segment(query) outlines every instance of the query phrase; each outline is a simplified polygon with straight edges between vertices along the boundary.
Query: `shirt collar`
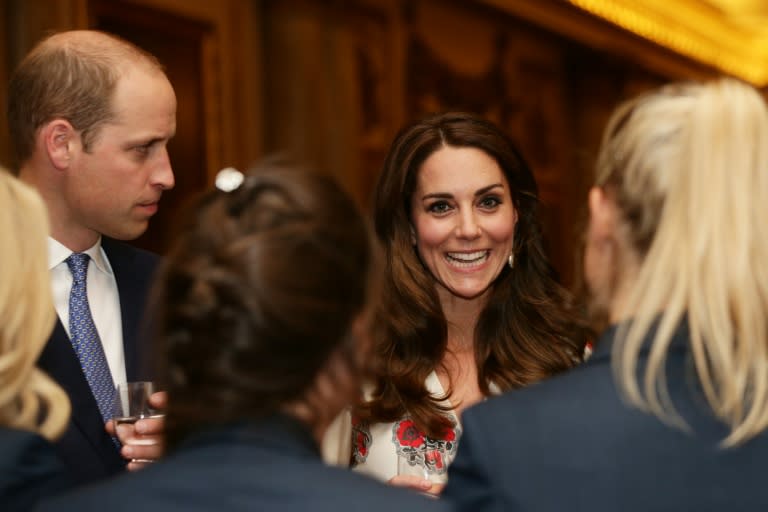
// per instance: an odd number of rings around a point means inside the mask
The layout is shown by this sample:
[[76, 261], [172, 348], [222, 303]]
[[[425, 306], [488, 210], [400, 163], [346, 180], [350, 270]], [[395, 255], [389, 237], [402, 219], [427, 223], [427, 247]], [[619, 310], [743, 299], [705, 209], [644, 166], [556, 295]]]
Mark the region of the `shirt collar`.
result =
[[[590, 360], [611, 357], [612, 348], [622, 326], [628, 329], [631, 319], [624, 322], [610, 325], [600, 336]], [[681, 319], [673, 332], [670, 344], [670, 349], [675, 348], [686, 347], [688, 338], [690, 340], [690, 330], [687, 315], [684, 315]], [[660, 315], [649, 325], [647, 331], [644, 336], [643, 345], [639, 353], [648, 353], [659, 327]]]
[[[48, 236], [49, 271], [66, 261], [65, 260], [74, 252], [53, 238]], [[101, 244], [101, 237], [99, 237], [96, 243], [91, 247], [83, 252], [89, 255], [98, 270], [108, 275], [112, 275], [113, 271], [105, 254]]]

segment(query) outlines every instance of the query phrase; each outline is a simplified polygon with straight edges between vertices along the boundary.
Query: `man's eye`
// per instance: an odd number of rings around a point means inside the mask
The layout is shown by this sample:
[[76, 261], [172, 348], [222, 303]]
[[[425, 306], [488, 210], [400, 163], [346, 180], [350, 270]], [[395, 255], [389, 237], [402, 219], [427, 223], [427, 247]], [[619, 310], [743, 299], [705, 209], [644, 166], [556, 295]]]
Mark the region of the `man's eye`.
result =
[[153, 143], [146, 143], [148, 144], [144, 144], [137, 146], [136, 146], [132, 149], [137, 153], [141, 155], [147, 155], [153, 147]]

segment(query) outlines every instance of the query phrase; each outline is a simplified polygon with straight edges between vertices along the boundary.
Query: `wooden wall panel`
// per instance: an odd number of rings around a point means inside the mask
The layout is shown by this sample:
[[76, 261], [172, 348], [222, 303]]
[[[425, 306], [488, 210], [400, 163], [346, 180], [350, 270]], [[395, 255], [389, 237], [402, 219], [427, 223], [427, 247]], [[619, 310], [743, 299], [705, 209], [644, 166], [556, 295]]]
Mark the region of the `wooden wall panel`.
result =
[[[147, 7], [203, 25], [200, 67], [176, 85], [180, 91], [199, 91], [201, 104], [179, 105], [202, 123], [202, 152], [190, 152], [194, 159], [206, 161], [193, 190], [211, 183], [217, 169], [229, 165], [244, 168], [261, 155], [280, 151], [337, 176], [362, 205], [366, 206], [389, 143], [404, 122], [431, 111], [452, 108], [479, 112], [502, 126], [518, 144], [535, 171], [544, 208], [545, 230], [552, 258], [566, 283], [572, 283], [583, 209], [602, 128], [616, 101], [672, 78], [711, 76], [712, 71], [579, 11], [559, 0], [240, 0], [120, 0], [126, 19], [135, 6]], [[6, 66], [0, 58], [0, 78], [46, 29], [93, 26], [95, 7], [114, 0], [8, 0], [4, 5], [6, 17]], [[7, 155], [8, 147], [0, 143], [0, 163]], [[180, 157], [174, 166], [192, 167]], [[154, 37], [168, 37], [161, 30]]]
[[265, 119], [269, 119], [265, 134], [266, 152], [285, 152], [307, 165], [337, 176], [361, 204], [365, 205], [375, 176], [395, 126], [397, 113], [396, 46], [393, 42], [394, 26], [392, 2], [386, 2], [390, 6], [364, 2], [314, 2], [310, 0], [286, 0], [278, 2], [267, 2], [264, 14], [265, 24]]

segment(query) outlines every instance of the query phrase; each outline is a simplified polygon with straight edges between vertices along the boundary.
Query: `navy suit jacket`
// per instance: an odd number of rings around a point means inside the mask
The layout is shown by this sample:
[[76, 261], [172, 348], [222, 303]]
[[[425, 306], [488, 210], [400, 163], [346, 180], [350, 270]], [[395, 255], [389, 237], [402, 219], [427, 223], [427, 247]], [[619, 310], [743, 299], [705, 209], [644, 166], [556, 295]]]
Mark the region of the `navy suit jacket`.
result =
[[62, 463], [57, 456], [53, 446], [46, 440], [35, 433], [7, 428], [0, 428], [0, 509], [4, 512], [19, 512], [29, 510], [36, 501], [46, 496], [51, 496], [70, 487], [71, 483]]
[[347, 512], [359, 510], [369, 512], [437, 512], [450, 510], [447, 504], [405, 489], [391, 487], [344, 468], [327, 466], [322, 460], [316, 443], [304, 426], [286, 416], [276, 416], [253, 425], [243, 424], [215, 429], [192, 437], [166, 458], [141, 471], [125, 474], [109, 481], [78, 490], [70, 495], [58, 497], [42, 505], [41, 511], [71, 511], [94, 510], [160, 512], [228, 511], [321, 512]]
[[[449, 469], [449, 481], [443, 496], [457, 504], [461, 511], [641, 511], [752, 511], [768, 509], [768, 488], [765, 469], [768, 458], [768, 434], [764, 433], [736, 449], [723, 449], [717, 445], [729, 432], [712, 415], [701, 392], [689, 350], [687, 327], [679, 329], [672, 341], [666, 366], [667, 386], [675, 407], [691, 428], [689, 433], [665, 424], [656, 417], [627, 406], [617, 394], [610, 363], [610, 350], [615, 328], [603, 335], [589, 361], [567, 373], [521, 390], [511, 392], [468, 409], [462, 419], [464, 430], [456, 459]], [[639, 370], [643, 371], [648, 352], [641, 352]]]
[[[56, 444], [57, 451], [77, 482], [84, 483], [97, 480], [122, 471], [126, 464], [104, 427], [104, 423], [70, 340], [61, 322], [57, 320], [55, 328], [38, 361], [39, 367], [48, 373], [67, 393], [72, 403], [72, 414], [68, 428]], [[146, 344], [146, 331], [142, 329], [145, 306], [152, 280], [159, 258], [153, 254], [107, 238], [102, 236], [102, 245], [115, 275], [120, 301], [126, 373], [128, 381], [145, 379], [145, 361], [148, 357], [140, 346]]]

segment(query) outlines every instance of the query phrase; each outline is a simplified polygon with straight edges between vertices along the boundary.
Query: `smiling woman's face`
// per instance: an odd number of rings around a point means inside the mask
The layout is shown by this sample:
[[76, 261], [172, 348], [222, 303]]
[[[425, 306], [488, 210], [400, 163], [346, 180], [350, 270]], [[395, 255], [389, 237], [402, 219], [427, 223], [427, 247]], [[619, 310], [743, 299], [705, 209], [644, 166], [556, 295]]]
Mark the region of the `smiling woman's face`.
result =
[[496, 161], [482, 150], [470, 147], [443, 146], [424, 161], [418, 171], [416, 188], [411, 199], [411, 215], [413, 231], [413, 240], [421, 260], [436, 280], [438, 294], [444, 303], [448, 294], [465, 299], [473, 299], [484, 296], [507, 262], [512, 250], [517, 213], [514, 207], [508, 182]]

